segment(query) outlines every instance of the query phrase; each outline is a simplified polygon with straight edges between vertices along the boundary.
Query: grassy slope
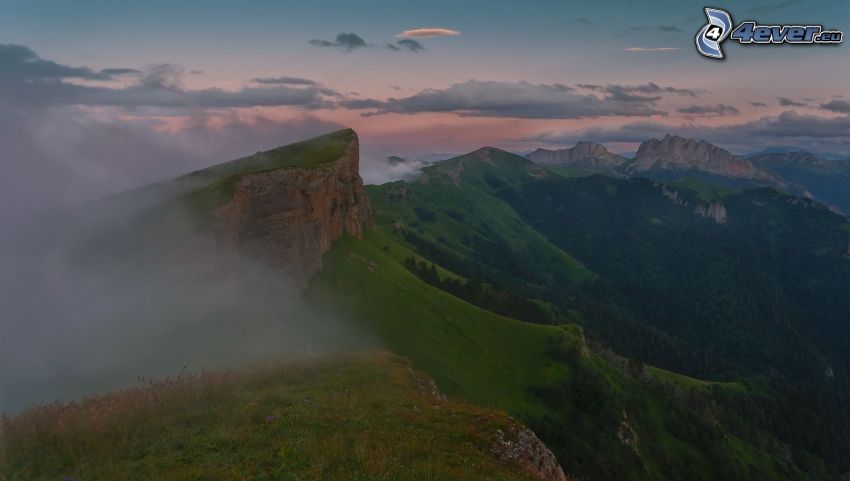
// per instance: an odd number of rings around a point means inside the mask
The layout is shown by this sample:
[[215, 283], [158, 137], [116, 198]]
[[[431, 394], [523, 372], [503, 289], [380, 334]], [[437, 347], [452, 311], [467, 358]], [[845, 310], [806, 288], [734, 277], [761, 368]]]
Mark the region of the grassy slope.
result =
[[[501, 274], [519, 278], [531, 285], [538, 285], [554, 279], [577, 282], [593, 278], [594, 274], [567, 253], [559, 249], [522, 221], [513, 209], [492, 194], [495, 186], [520, 182], [528, 178], [550, 175], [523, 157], [494, 149], [482, 149], [424, 169], [427, 182], [407, 185], [407, 195], [412, 201], [399, 203], [392, 200], [393, 193], [404, 185], [400, 182], [367, 187], [372, 205], [379, 223], [399, 222], [413, 235], [421, 237], [424, 241], [439, 245], [452, 255], [478, 262], [483, 265], [490, 263], [493, 256], [501, 256]], [[463, 182], [463, 188], [457, 188], [457, 181]]]
[[[694, 479], [714, 479], [718, 471], [701, 447], [683, 441], [673, 432], [678, 425], [695, 421], [694, 414], [677, 404], [684, 414], [672, 416], [669, 401], [644, 388], [639, 382], [614, 369], [591, 354], [582, 354], [583, 338], [576, 326], [545, 326], [522, 323], [487, 312], [421, 282], [398, 262], [413, 252], [385, 226], [368, 232], [364, 241], [344, 237], [325, 257], [325, 269], [314, 279], [308, 297], [316, 303], [345, 314], [365, 328], [378, 334], [391, 349], [412, 359], [415, 367], [431, 374], [447, 394], [478, 404], [502, 408], [539, 428], [546, 419], [553, 426], [565, 426], [569, 433], [561, 440], [549, 436], [549, 445], [558, 453], [567, 472], [592, 479], [669, 479], [670, 465], [689, 466]], [[740, 472], [762, 473], [763, 479], [784, 479], [777, 466], [751, 446], [725, 433], [706, 436], [724, 459], [737, 462]], [[638, 435], [635, 450], [620, 441], [617, 433], [624, 411], [630, 412], [630, 424]], [[554, 402], [534, 393], [542, 387], [558, 394]], [[588, 388], [586, 377], [579, 380], [578, 373], [590, 374], [594, 381]], [[674, 373], [668, 373], [667, 379], [686, 386]]]
[[510, 433], [506, 413], [434, 398], [423, 375], [411, 371], [405, 360], [389, 354], [361, 354], [316, 362], [262, 366], [253, 370], [188, 376], [97, 397], [69, 406], [52, 405], [31, 410], [6, 423], [5, 460], [0, 457], [0, 478], [11, 481], [100, 480], [295, 480], [299, 479], [364, 480], [383, 479], [404, 480], [462, 479], [471, 480], [527, 480], [518, 467], [498, 462], [490, 452], [497, 429]]

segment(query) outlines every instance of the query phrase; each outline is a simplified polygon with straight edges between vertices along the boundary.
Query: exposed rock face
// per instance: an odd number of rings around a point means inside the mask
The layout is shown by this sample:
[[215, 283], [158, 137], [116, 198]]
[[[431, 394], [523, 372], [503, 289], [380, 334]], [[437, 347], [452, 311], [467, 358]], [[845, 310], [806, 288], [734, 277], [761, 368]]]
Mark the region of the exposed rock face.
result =
[[581, 167], [598, 169], [599, 168], [613, 168], [621, 165], [625, 163], [627, 159], [619, 155], [609, 152], [605, 146], [596, 143], [583, 141], [578, 143], [572, 148], [553, 150], [539, 149], [527, 155], [529, 159], [537, 163], [555, 164], [569, 166]]
[[372, 222], [370, 207], [359, 172], [359, 148], [357, 136], [352, 134], [352, 139], [336, 161], [326, 165], [310, 167], [285, 167], [274, 170], [243, 175], [236, 180], [231, 198], [213, 211], [214, 222], [204, 231], [188, 242], [183, 250], [194, 256], [200, 251], [205, 259], [222, 259], [239, 262], [261, 263], [272, 271], [285, 273], [296, 286], [303, 287], [322, 266], [321, 256], [346, 232], [359, 238]]
[[703, 217], [712, 219], [719, 224], [724, 224], [729, 220], [725, 206], [719, 203], [712, 203], [708, 205], [697, 205], [694, 209], [694, 213]]
[[502, 430], [497, 431], [497, 438], [492, 449], [495, 456], [501, 461], [515, 464], [526, 473], [544, 481], [568, 481], [572, 479], [566, 475], [553, 454], [531, 430], [515, 424], [510, 427], [510, 432], [506, 434]]
[[779, 182], [775, 176], [759, 168], [749, 160], [731, 153], [702, 140], [688, 139], [667, 134], [662, 140], [651, 139], [642, 143], [633, 162], [626, 167], [628, 174], [634, 174], [654, 170], [695, 170], [723, 176], [773, 183]]

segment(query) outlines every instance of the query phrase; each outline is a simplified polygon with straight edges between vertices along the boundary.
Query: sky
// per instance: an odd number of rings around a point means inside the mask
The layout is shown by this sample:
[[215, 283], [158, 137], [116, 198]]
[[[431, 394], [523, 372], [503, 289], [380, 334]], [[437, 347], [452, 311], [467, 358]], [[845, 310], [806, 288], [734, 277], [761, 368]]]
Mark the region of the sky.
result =
[[[580, 140], [600, 141], [616, 152], [633, 152], [642, 140], [670, 133], [709, 140], [740, 154], [771, 148], [799, 148], [836, 157], [850, 157], [850, 55], [847, 46], [742, 46], [725, 42], [726, 61], [714, 61], [696, 54], [693, 35], [705, 24], [704, 3], [684, 0], [581, 2], [543, 0], [523, 2], [493, 1], [370, 2], [331, 1], [158, 1], [139, 2], [43, 0], [1, 0], [0, 5], [0, 109], [0, 140], [6, 148], [7, 177], [62, 178], [63, 187], [45, 181], [40, 200], [73, 201], [124, 189], [342, 127], [354, 127], [360, 135], [366, 182], [382, 182], [394, 174], [383, 161], [389, 154], [413, 158], [438, 153], [462, 153], [486, 145], [522, 152], [539, 147], [568, 147]], [[736, 21], [751, 19], [763, 24], [824, 24], [825, 28], [848, 30], [850, 4], [844, 0], [742, 0], [711, 5], [729, 10]]]

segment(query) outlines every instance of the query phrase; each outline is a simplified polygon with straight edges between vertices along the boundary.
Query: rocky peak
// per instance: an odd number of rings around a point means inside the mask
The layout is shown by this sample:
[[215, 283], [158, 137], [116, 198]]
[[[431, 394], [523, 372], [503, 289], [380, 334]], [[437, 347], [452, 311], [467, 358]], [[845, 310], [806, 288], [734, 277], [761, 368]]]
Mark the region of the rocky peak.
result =
[[759, 168], [748, 159], [735, 155], [704, 140], [690, 139], [668, 134], [661, 139], [651, 139], [642, 143], [633, 162], [627, 167], [627, 171], [632, 174], [655, 170], [695, 170], [718, 175], [774, 183], [778, 180], [771, 174]]
[[[185, 261], [194, 261], [202, 271], [226, 271], [224, 275], [238, 274], [244, 263], [265, 265], [273, 271], [284, 273], [297, 288], [305, 286], [310, 277], [322, 268], [322, 255], [345, 233], [359, 238], [372, 221], [370, 207], [359, 172], [359, 140], [353, 130], [346, 130], [271, 151], [281, 159], [269, 169], [237, 172], [234, 177], [226, 199], [208, 214], [212, 221], [183, 244], [177, 255]], [[251, 165], [251, 157], [238, 161], [245, 165]]]
[[604, 145], [586, 141], [581, 141], [571, 148], [555, 150], [540, 149], [528, 154], [528, 158], [534, 162], [547, 164], [556, 164], [570, 166], [593, 167], [616, 167], [626, 162], [625, 158], [619, 155], [609, 152]]

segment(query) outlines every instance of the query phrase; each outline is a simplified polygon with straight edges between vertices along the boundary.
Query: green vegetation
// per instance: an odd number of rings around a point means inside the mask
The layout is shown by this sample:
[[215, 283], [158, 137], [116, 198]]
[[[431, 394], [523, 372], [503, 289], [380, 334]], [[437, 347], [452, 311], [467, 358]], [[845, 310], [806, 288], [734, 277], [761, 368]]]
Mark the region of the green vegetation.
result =
[[[667, 198], [658, 182], [598, 176], [567, 178], [547, 172], [519, 157], [493, 149], [483, 149], [425, 169], [423, 177], [413, 184], [393, 183], [368, 189], [379, 225], [401, 245], [462, 278], [487, 280], [548, 307], [559, 320], [581, 323], [599, 350], [611, 347], [617, 352], [652, 365], [637, 373], [612, 361], [583, 361], [576, 365], [572, 354], [555, 365], [567, 375], [540, 381], [522, 376], [526, 389], [534, 394], [522, 407], [514, 394], [503, 407], [531, 424], [557, 453], [569, 472], [592, 479], [649, 479], [663, 472], [667, 479], [702, 479], [723, 463], [738, 470], [722, 479], [781, 479], [803, 469], [809, 479], [836, 479], [844, 470], [842, 434], [850, 421], [844, 395], [838, 395], [834, 384], [846, 385], [846, 345], [850, 331], [844, 321], [850, 299], [840, 292], [850, 284], [850, 264], [846, 263], [847, 222], [815, 203], [770, 189], [744, 190], [714, 186], [704, 179], [685, 179], [666, 188], [678, 190], [678, 199]], [[639, 439], [653, 439], [656, 450], [640, 450], [636, 461], [598, 435], [613, 432], [623, 412], [609, 406], [625, 406]], [[384, 332], [390, 346], [431, 372], [428, 358], [418, 355], [432, 341], [434, 353], [453, 350], [411, 327], [403, 318], [411, 339]], [[591, 408], [592, 430], [573, 419], [576, 393], [588, 388], [608, 409]], [[723, 225], [695, 213], [696, 205], [722, 201], [729, 218]], [[442, 366], [432, 372], [439, 381], [466, 388], [466, 381], [454, 381], [451, 371], [477, 369], [473, 361], [461, 359], [454, 370]], [[525, 356], [509, 360], [514, 369], [552, 370]], [[477, 403], [506, 402], [498, 391], [479, 398], [475, 392], [454, 391]], [[574, 461], [578, 453], [597, 457], [592, 471]], [[370, 323], [387, 322], [377, 308], [365, 308]], [[688, 464], [701, 467], [688, 475], [673, 472]], [[477, 338], [477, 328], [464, 328], [464, 341]], [[432, 310], [431, 316], [455, 319], [457, 315]], [[511, 349], [520, 349], [521, 340], [511, 335]], [[429, 283], [451, 293], [445, 281]], [[538, 402], [544, 402], [543, 418], [534, 418], [539, 411]], [[345, 312], [364, 310], [352, 303]], [[490, 379], [490, 372], [479, 372], [479, 378]]]
[[588, 350], [581, 330], [574, 325], [548, 326], [520, 322], [485, 311], [424, 282], [406, 268], [403, 259], [413, 255], [408, 244], [387, 225], [368, 232], [363, 242], [346, 236], [324, 258], [325, 268], [313, 281], [307, 296], [311, 302], [336, 313], [343, 313], [359, 325], [380, 336], [389, 348], [412, 359], [414, 366], [434, 376], [442, 390], [454, 398], [486, 406], [502, 408], [526, 422], [545, 440], [568, 472], [583, 479], [654, 480], [685, 479], [793, 479], [794, 468], [783, 465], [723, 428], [709, 424], [709, 404], [692, 406], [617, 369]]
[[[199, 479], [226, 468], [225, 479], [344, 478], [344, 473], [362, 473], [361, 479], [500, 479], [506, 476], [487, 454], [490, 433], [504, 415], [466, 415], [467, 403], [503, 410], [530, 426], [556, 455], [568, 473], [581, 480], [835, 480], [848, 471], [846, 432], [850, 432], [849, 328], [848, 222], [814, 202], [773, 190], [717, 186], [708, 178], [679, 176], [667, 183], [547, 170], [509, 152], [486, 148], [424, 168], [420, 180], [367, 187], [377, 225], [360, 240], [345, 235], [323, 256], [324, 269], [312, 279], [303, 300], [322, 314], [311, 328], [322, 332], [327, 319], [344, 319], [346, 327], [375, 339], [435, 379], [455, 407], [448, 421], [429, 411], [418, 424], [399, 423], [419, 401], [395, 389], [414, 378], [390, 375], [401, 361], [354, 360], [226, 378], [227, 389], [207, 389], [198, 378], [150, 387], [116, 399], [132, 399], [97, 443], [84, 441], [97, 426], [98, 400], [65, 409], [50, 406], [6, 423], [7, 439], [26, 440], [5, 453], [7, 466], [25, 475], [66, 476], [34, 461], [36, 449], [56, 451], [64, 469], [135, 469], [136, 477], [105, 471], [119, 479], [150, 479], [191, 456], [201, 463], [172, 479]], [[354, 134], [343, 131], [194, 174], [166, 186], [181, 186], [180, 203], [193, 214], [206, 212], [227, 196], [238, 175], [286, 165], [322, 165]], [[140, 454], [128, 463], [85, 463], [83, 455], [118, 459], [118, 448]], [[721, 202], [728, 216], [718, 223], [695, 208]], [[265, 438], [268, 423], [290, 434], [285, 440]], [[161, 443], [133, 445], [136, 433], [147, 440], [168, 433]], [[419, 458], [404, 453], [418, 442], [429, 445]], [[86, 423], [77, 427], [61, 414], [67, 411]], [[373, 457], [360, 447], [367, 442], [379, 446]], [[197, 215], [183, 229], [196, 229]], [[171, 389], [189, 397], [169, 398]]]
[[95, 397], [70, 405], [52, 405], [36, 408], [3, 422], [4, 458], [0, 458], [0, 478], [10, 481], [103, 480], [252, 480], [422, 480], [445, 479], [484, 480], [530, 480], [516, 465], [497, 460], [491, 452], [499, 429], [510, 437], [512, 423], [505, 413], [436, 398], [427, 377], [410, 370], [405, 360], [389, 354], [360, 354], [304, 363], [270, 364], [243, 371], [203, 373], [153, 382], [138, 388]]

